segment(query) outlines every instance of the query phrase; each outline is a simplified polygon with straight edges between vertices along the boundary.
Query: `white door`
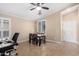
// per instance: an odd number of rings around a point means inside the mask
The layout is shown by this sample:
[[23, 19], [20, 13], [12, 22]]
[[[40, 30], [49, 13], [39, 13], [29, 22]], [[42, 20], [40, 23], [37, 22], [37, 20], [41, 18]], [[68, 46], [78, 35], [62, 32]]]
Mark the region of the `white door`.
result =
[[77, 41], [77, 35], [76, 31], [77, 31], [76, 25], [76, 21], [72, 20], [73, 21], [63, 21], [62, 25], [62, 29], [63, 33], [62, 31], [63, 37], [64, 42], [65, 41], [72, 42], [76, 43]]

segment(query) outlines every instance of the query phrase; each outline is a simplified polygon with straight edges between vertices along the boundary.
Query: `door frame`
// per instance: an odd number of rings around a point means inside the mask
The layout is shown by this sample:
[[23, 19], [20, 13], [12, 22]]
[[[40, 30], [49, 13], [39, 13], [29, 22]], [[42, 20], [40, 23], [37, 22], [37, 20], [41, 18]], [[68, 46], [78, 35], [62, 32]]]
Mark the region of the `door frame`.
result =
[[60, 36], [61, 34], [61, 41], [65, 41], [63, 39], [62, 28], [62, 24], [63, 16], [74, 11], [79, 9], [79, 4], [74, 6], [73, 6], [64, 10], [60, 12], [60, 25], [61, 29], [60, 27], [61, 32]]

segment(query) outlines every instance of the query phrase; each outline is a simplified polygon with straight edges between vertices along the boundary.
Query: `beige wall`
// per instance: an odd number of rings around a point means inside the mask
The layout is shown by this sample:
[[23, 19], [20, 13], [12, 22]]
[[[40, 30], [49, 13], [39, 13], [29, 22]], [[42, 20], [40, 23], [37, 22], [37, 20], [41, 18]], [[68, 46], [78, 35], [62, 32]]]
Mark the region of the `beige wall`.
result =
[[34, 29], [36, 34], [38, 30], [38, 24], [37, 26], [38, 22], [36, 19], [34, 26], [35, 25], [34, 27], [36, 28]]
[[16, 33], [14, 32], [19, 32], [20, 33], [19, 40], [20, 41], [22, 42], [23, 41], [29, 40], [29, 33], [33, 33], [34, 31], [34, 22], [32, 21], [28, 21], [20, 19], [13, 17], [12, 20], [12, 24], [11, 22], [12, 28], [11, 27], [12, 31], [12, 34]]
[[18, 17], [9, 16], [1, 14], [0, 15], [0, 16], [5, 17], [7, 17], [11, 19], [11, 35], [12, 33], [11, 37], [12, 39], [12, 37], [15, 32], [19, 32], [20, 34], [18, 40], [18, 42], [21, 42], [29, 40], [29, 33], [32, 33], [36, 31], [34, 31], [35, 27], [34, 28], [35, 24], [34, 21], [28, 21], [27, 19], [25, 20]]
[[60, 13], [57, 13], [50, 15], [47, 17], [46, 18], [46, 33], [48, 38], [46, 39], [49, 40], [56, 41], [60, 41], [61, 39], [61, 35], [59, 34], [61, 34], [60, 21]]
[[77, 25], [77, 40], [79, 45], [79, 7], [78, 9], [78, 13], [77, 11], [78, 16]]

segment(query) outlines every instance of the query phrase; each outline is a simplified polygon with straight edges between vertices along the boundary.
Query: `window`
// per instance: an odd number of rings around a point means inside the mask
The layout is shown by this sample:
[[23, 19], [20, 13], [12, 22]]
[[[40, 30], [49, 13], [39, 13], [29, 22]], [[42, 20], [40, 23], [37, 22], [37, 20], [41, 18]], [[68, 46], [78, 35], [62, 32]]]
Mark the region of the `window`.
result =
[[10, 27], [11, 23], [10, 25], [10, 19], [2, 17], [0, 17], [0, 41], [3, 40], [11, 38], [10, 37], [11, 30]]
[[9, 37], [9, 31], [3, 31], [3, 36], [4, 38]]
[[9, 21], [8, 20], [4, 20], [3, 23], [4, 30], [5, 29], [9, 29]]
[[1, 30], [0, 32], [0, 40], [1, 38]]
[[0, 40], [1, 38], [1, 18], [0, 20]]
[[41, 22], [40, 20], [38, 24], [39, 30], [38, 28], [39, 33], [45, 33], [45, 25], [46, 27], [45, 23], [46, 21], [45, 20], [41, 20]]

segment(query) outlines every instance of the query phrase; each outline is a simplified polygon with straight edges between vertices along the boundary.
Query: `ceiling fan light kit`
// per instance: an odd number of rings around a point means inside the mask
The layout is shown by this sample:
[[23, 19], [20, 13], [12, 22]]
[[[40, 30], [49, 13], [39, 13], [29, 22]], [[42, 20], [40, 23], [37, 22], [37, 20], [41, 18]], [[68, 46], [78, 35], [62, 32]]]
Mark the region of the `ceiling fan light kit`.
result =
[[35, 9], [39, 10], [43, 9], [46, 10], [50, 10], [48, 9], [50, 8], [41, 6], [46, 3], [29, 3], [32, 5], [37, 7], [30, 9], [31, 11]]
[[41, 9], [42, 11], [42, 9], [47, 10], [49, 10], [49, 8], [41, 5], [45, 4], [46, 3], [29, 3], [32, 5], [37, 7], [30, 9], [31, 11], [36, 9], [37, 11], [38, 9], [38, 15], [41, 15], [42, 13]]
[[41, 10], [41, 7], [36, 7], [37, 10]]

